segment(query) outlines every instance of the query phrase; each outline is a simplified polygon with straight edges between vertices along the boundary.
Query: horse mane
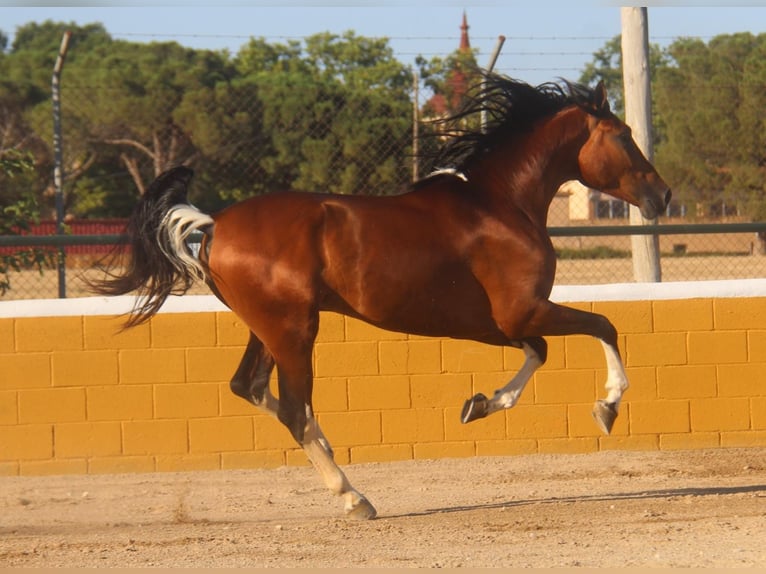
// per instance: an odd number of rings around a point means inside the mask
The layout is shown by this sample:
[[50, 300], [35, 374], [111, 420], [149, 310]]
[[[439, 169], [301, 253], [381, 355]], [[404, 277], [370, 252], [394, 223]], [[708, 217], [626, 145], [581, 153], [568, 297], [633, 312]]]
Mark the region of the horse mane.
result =
[[[462, 106], [454, 115], [432, 121], [433, 132], [422, 136], [448, 140], [434, 151], [421, 153], [421, 158], [431, 161], [431, 170], [451, 168], [461, 171], [466, 170], [471, 162], [513, 135], [529, 131], [538, 120], [548, 117], [569, 106], [576, 105], [586, 109], [592, 114], [600, 115], [600, 111], [594, 103], [594, 89], [562, 79], [563, 85], [551, 82], [535, 86], [495, 73], [480, 72], [481, 80], [468, 90]], [[480, 118], [485, 113], [486, 125], [482, 130]]]

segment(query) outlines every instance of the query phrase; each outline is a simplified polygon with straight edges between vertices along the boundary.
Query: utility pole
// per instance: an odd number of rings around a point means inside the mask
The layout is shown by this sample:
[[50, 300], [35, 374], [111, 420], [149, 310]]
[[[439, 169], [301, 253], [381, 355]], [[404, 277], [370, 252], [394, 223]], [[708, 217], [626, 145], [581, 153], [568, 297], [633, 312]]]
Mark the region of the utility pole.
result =
[[[632, 129], [634, 140], [649, 161], [653, 161], [651, 94], [650, 87], [649, 52], [647, 7], [621, 7], [622, 40], [621, 45], [623, 65], [624, 94], [626, 122]], [[661, 271], [659, 255], [659, 239], [657, 235], [632, 235], [631, 240], [634, 279], [639, 282], [661, 282]], [[657, 224], [657, 219], [645, 220], [637, 207], [630, 205], [630, 225]]]

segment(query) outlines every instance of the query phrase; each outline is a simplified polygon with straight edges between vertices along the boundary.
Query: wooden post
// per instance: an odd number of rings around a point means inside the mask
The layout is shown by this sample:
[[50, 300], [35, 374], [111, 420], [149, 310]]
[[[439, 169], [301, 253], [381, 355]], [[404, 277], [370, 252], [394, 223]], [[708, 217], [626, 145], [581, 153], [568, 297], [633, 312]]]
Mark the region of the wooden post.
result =
[[[632, 128], [634, 140], [650, 162], [653, 161], [651, 104], [647, 8], [622, 7], [621, 11], [624, 94], [626, 123]], [[657, 235], [638, 235], [631, 238], [634, 279], [639, 282], [661, 282], [661, 271], [659, 255], [659, 239]], [[630, 224], [635, 225], [654, 224], [656, 220], [647, 220], [643, 218], [638, 208], [630, 205]]]

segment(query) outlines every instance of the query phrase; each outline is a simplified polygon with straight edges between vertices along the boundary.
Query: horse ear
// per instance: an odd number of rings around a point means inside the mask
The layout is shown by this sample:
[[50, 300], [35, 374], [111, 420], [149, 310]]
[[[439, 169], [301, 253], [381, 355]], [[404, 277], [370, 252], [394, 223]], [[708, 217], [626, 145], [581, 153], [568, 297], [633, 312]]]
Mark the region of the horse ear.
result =
[[594, 90], [593, 100], [594, 106], [597, 112], [604, 113], [610, 112], [610, 107], [605, 86], [603, 80], [599, 81], [599, 82]]

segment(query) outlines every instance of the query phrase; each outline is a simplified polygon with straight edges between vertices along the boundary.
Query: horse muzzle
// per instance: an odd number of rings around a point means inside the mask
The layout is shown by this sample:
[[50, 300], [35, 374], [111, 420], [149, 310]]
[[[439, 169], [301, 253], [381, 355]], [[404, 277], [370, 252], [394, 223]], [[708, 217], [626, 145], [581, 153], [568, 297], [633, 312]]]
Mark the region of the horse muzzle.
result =
[[639, 208], [642, 215], [645, 219], [655, 219], [656, 217], [664, 212], [670, 202], [672, 195], [671, 189], [666, 189], [664, 193], [660, 193], [656, 195], [646, 195], [640, 204]]

